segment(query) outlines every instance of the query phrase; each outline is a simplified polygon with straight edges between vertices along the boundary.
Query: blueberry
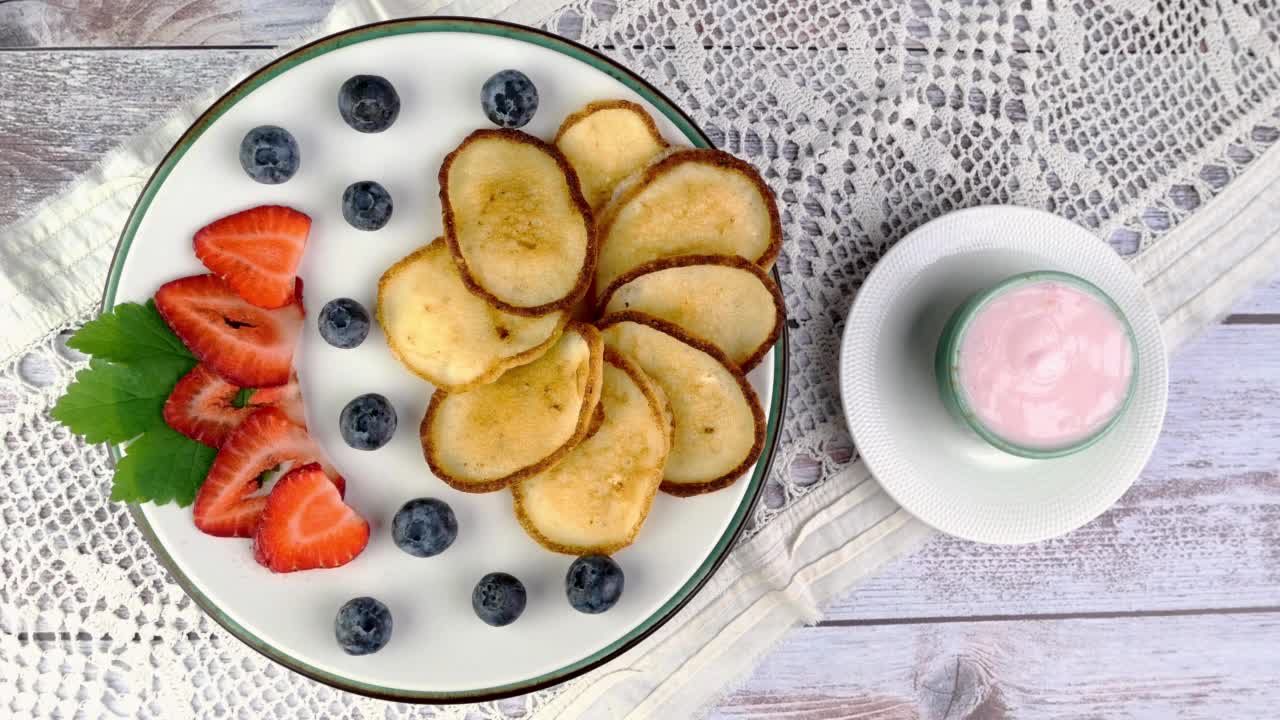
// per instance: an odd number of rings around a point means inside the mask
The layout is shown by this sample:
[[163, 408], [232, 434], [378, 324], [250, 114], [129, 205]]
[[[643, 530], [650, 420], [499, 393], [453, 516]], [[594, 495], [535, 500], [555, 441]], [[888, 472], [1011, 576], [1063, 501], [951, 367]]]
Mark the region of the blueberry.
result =
[[323, 339], [334, 347], [345, 349], [357, 347], [366, 339], [370, 326], [370, 316], [366, 309], [357, 301], [347, 298], [338, 298], [325, 304], [320, 312], [318, 320], [319, 331]]
[[348, 125], [359, 132], [368, 133], [382, 132], [391, 126], [397, 118], [400, 108], [400, 100], [393, 86], [383, 77], [372, 75], [357, 75], [344, 82], [340, 89], [338, 97], [338, 106], [341, 116]]
[[300, 155], [297, 142], [289, 132], [280, 127], [267, 125], [254, 128], [245, 135], [240, 146], [239, 157], [241, 166], [250, 177], [262, 184], [280, 184], [290, 179], [297, 172], [300, 162]]
[[369, 231], [377, 230], [386, 225], [392, 215], [393, 207], [391, 196], [383, 186], [373, 181], [359, 181], [347, 187], [342, 196], [342, 213], [347, 222], [357, 229]]
[[499, 72], [490, 77], [482, 86], [481, 99], [482, 107], [485, 113], [494, 124], [509, 128], [518, 128], [527, 124], [537, 111], [539, 99], [537, 90], [532, 81], [523, 73], [516, 70], [507, 69]]
[[448, 548], [456, 539], [458, 530], [455, 514], [447, 503], [433, 498], [418, 498], [405, 503], [394, 516], [392, 530], [394, 542], [401, 550], [418, 557], [431, 557], [439, 554]]
[[334, 622], [334, 629], [337, 642], [348, 655], [364, 655], [376, 652], [384, 647], [390, 639], [393, 626], [392, 617], [389, 610], [382, 602], [370, 597], [357, 597], [347, 602], [339, 609]]
[[340, 430], [344, 440], [353, 448], [361, 450], [375, 450], [386, 444], [394, 434], [397, 426], [396, 412], [387, 398], [379, 394], [370, 393], [356, 397], [343, 408], [340, 415]]
[[622, 595], [624, 584], [624, 577], [621, 568], [610, 557], [599, 555], [578, 557], [570, 567], [565, 580], [566, 593], [571, 606], [583, 613], [596, 614], [604, 612], [613, 607]]
[[516, 578], [506, 573], [496, 572], [484, 576], [476, 586], [472, 596], [473, 609], [480, 619], [491, 626], [498, 627], [507, 625], [518, 619], [525, 609], [527, 596], [523, 584]]

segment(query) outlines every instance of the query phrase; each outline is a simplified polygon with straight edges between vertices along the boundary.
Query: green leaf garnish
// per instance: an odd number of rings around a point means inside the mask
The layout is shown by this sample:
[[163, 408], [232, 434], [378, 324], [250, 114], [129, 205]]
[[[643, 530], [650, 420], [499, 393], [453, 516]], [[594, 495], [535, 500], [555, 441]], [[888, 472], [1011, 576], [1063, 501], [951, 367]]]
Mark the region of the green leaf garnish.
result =
[[176, 382], [198, 363], [164, 322], [150, 300], [146, 305], [124, 303], [83, 326], [67, 343], [70, 347], [93, 356], [87, 369], [79, 371], [73, 383], [51, 412], [54, 418], [91, 443], [107, 442], [117, 444], [132, 440], [116, 467], [111, 497], [118, 501], [191, 504], [213, 461], [217, 451], [188, 438], [168, 427], [163, 420], [163, 407]]
[[134, 503], [150, 501], [159, 504], [176, 501], [179, 506], [186, 506], [192, 503], [212, 464], [217, 451], [182, 435], [165, 425], [147, 432], [128, 446], [127, 453], [118, 461], [110, 499]]
[[107, 362], [96, 358], [91, 360], [88, 368], [77, 373], [75, 381], [53, 409], [53, 417], [90, 443], [108, 442], [117, 443], [128, 441], [153, 428], [164, 426], [162, 411], [164, 403], [176, 382], [196, 364], [194, 360], [170, 356], [153, 358], [128, 365]]
[[240, 409], [247, 407], [250, 403], [255, 390], [254, 388], [240, 388], [235, 396], [232, 400], [233, 407]]
[[160, 358], [184, 358], [195, 364], [194, 357], [168, 327], [156, 309], [153, 301], [149, 300], [146, 305], [127, 303], [116, 306], [112, 312], [104, 314], [84, 325], [67, 343], [72, 348], [101, 360], [128, 364]]

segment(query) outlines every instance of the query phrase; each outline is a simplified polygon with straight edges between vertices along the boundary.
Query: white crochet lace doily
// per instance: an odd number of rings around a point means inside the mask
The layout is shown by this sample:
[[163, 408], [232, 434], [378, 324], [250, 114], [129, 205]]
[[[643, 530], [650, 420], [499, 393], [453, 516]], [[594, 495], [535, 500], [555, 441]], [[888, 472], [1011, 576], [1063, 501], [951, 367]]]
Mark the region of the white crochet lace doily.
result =
[[[979, 203], [1016, 203], [1049, 209], [1081, 223], [1129, 255], [1159, 244], [1162, 233], [1201, 206], [1277, 138], [1275, 111], [1280, 105], [1280, 9], [1273, 3], [1177, 1], [1030, 0], [1001, 7], [972, 2], [802, 2], [687, 0], [578, 0], [546, 21], [545, 27], [601, 50], [641, 73], [694, 115], [717, 144], [758, 166], [780, 199], [787, 239], [779, 265], [790, 318], [792, 385], [777, 464], [754, 521], [757, 528], [853, 459], [853, 448], [841, 419], [835, 375], [839, 331], [858, 283], [896, 237], [946, 211]], [[0, 716], [163, 718], [212, 715], [251, 718], [303, 716], [502, 718], [527, 716], [556, 691], [480, 706], [423, 709], [349, 696], [292, 674], [252, 652], [208, 620], [166, 575], [121, 506], [108, 502], [110, 470], [103, 448], [85, 446], [48, 417], [48, 410], [84, 359], [64, 346], [65, 331], [22, 353], [0, 372], [0, 515]]]

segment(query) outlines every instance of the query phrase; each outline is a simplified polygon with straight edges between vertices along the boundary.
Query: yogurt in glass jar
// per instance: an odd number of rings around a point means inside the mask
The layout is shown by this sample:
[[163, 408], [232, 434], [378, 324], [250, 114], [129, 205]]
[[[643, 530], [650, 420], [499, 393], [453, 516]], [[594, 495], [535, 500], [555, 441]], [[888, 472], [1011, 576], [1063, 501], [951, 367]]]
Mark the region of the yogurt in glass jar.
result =
[[1116, 304], [1096, 286], [1073, 275], [1041, 270], [1014, 276], [968, 299], [952, 316], [940, 337], [935, 364], [942, 399], [952, 413], [991, 445], [1011, 454], [1032, 458], [1051, 458], [1073, 453], [1098, 441], [1117, 423], [1131, 399], [1138, 370], [1135, 339], [1130, 325]]

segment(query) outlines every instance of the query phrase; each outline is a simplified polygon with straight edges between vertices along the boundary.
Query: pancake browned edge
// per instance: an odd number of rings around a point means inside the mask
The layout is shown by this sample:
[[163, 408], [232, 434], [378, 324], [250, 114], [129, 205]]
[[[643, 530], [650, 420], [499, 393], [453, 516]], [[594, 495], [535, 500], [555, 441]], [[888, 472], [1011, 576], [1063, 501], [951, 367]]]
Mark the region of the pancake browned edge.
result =
[[[632, 544], [652, 508], [652, 501], [659, 487], [655, 487], [653, 493], [649, 495], [645, 511], [627, 539], [617, 543], [592, 547], [564, 545], [551, 540], [540, 532], [524, 510], [520, 482], [510, 485], [513, 496], [513, 505], [517, 519], [528, 534], [542, 546], [554, 552], [573, 555], [603, 554], [610, 555]], [[604, 362], [624, 371], [638, 387], [655, 415], [664, 418], [670, 428], [670, 414], [665, 397], [661, 397], [661, 388], [639, 368], [635, 362], [621, 353], [606, 347], [604, 351]], [[603, 421], [603, 412], [599, 412], [601, 423], [596, 424], [595, 431]], [[669, 431], [667, 451], [670, 451], [671, 434]]]
[[498, 491], [519, 480], [552, 466], [575, 447], [603, 422], [603, 413], [596, 419], [603, 379], [603, 340], [598, 330], [592, 325], [571, 320], [563, 332], [578, 332], [587, 340], [590, 346], [588, 385], [584, 392], [584, 401], [573, 436], [549, 455], [504, 477], [484, 482], [463, 482], [443, 472], [435, 458], [434, 446], [429, 440], [429, 426], [440, 403], [448, 393], [439, 389], [433, 393], [420, 427], [420, 439], [426, 460], [433, 473], [447, 484], [460, 491], [472, 493], [484, 493]]
[[[669, 143], [662, 136], [650, 114], [639, 104], [627, 100], [616, 99], [592, 102], [567, 117], [560, 126], [552, 142], [559, 148], [565, 135], [578, 124], [597, 113], [613, 110], [624, 110], [639, 118], [644, 132], [648, 133], [656, 148], [655, 155], [661, 154], [669, 147]], [[584, 195], [597, 211], [610, 201], [618, 183], [608, 189], [608, 194], [597, 202], [584, 191]], [[639, 166], [652, 161], [654, 157], [648, 157]], [[619, 141], [616, 134], [613, 140]], [[579, 175], [579, 181], [584, 179]], [[619, 178], [619, 182], [625, 178]]]
[[754, 442], [745, 459], [734, 469], [714, 479], [701, 483], [671, 483], [664, 480], [660, 488], [664, 492], [677, 497], [690, 497], [719, 490], [731, 485], [757, 461], [764, 445], [766, 430], [766, 419], [758, 397], [741, 369], [712, 344], [689, 334], [676, 325], [644, 313], [632, 311], [626, 311], [608, 315], [596, 324], [601, 331], [614, 324], [628, 321], [648, 326], [665, 333], [710, 356], [724, 366], [736, 380], [751, 408], [754, 421]]
[[774, 326], [767, 338], [755, 352], [740, 364], [743, 372], [748, 372], [758, 364], [775, 344], [781, 333], [785, 320], [785, 303], [779, 288], [767, 272], [754, 263], [735, 255], [687, 255], [657, 259], [643, 264], [616, 278], [601, 295], [597, 313], [603, 313], [618, 288], [641, 276], [663, 270], [700, 265], [718, 265], [731, 267], [752, 273], [764, 284], [773, 298], [776, 313]]
[[596, 112], [614, 109], [622, 109], [632, 111], [642, 118], [643, 122], [655, 141], [664, 147], [668, 145], [667, 141], [663, 138], [653, 119], [643, 107], [632, 101], [620, 99], [590, 102], [581, 109], [567, 116], [558, 130], [552, 144], [558, 143], [561, 138], [572, 126]]
[[[438, 174], [439, 191], [446, 241], [467, 287], [499, 308], [516, 315], [537, 316], [563, 309], [571, 309], [589, 290], [598, 254], [598, 236], [590, 207], [582, 194], [576, 173], [568, 161], [556, 147], [536, 137], [514, 129], [476, 129], [456, 148], [445, 157]], [[448, 175], [453, 159], [471, 143], [484, 138], [494, 138], [531, 145], [551, 156], [565, 176], [571, 200], [586, 221], [587, 246], [583, 266], [570, 293], [557, 301], [530, 307], [514, 306], [499, 299], [478, 283], [472, 275], [457, 242], [454, 213], [448, 198]]]
[[752, 165], [724, 151], [714, 149], [675, 147], [660, 155], [645, 168], [621, 183], [595, 223], [597, 243], [607, 236], [619, 210], [657, 178], [671, 168], [687, 162], [704, 163], [744, 175], [764, 197], [770, 223], [770, 240], [763, 253], [757, 258], [747, 258], [766, 271], [771, 269], [780, 251], [782, 242], [782, 227], [775, 196]]
[[508, 369], [534, 361], [543, 354], [558, 340], [564, 324], [568, 319], [567, 312], [559, 329], [548, 337], [546, 341], [525, 351], [500, 360], [486, 372], [467, 383], [452, 386], [431, 375], [410, 363], [390, 332], [386, 331], [388, 327], [383, 310], [383, 293], [388, 283], [404, 268], [412, 264], [431, 249], [437, 242], [441, 242], [443, 238], [437, 238], [430, 243], [414, 251], [391, 266], [379, 279], [377, 291], [378, 302], [375, 311], [375, 317], [380, 327], [384, 329], [384, 335], [393, 354], [405, 368], [414, 374], [438, 387], [443, 387], [452, 392], [460, 392], [492, 382]]
[[[586, 433], [583, 439], [584, 441], [595, 435], [599, 431], [603, 424], [605, 417], [603, 406], [598, 403], [595, 411], [592, 416], [591, 420]], [[606, 348], [606, 359], [608, 350]]]

